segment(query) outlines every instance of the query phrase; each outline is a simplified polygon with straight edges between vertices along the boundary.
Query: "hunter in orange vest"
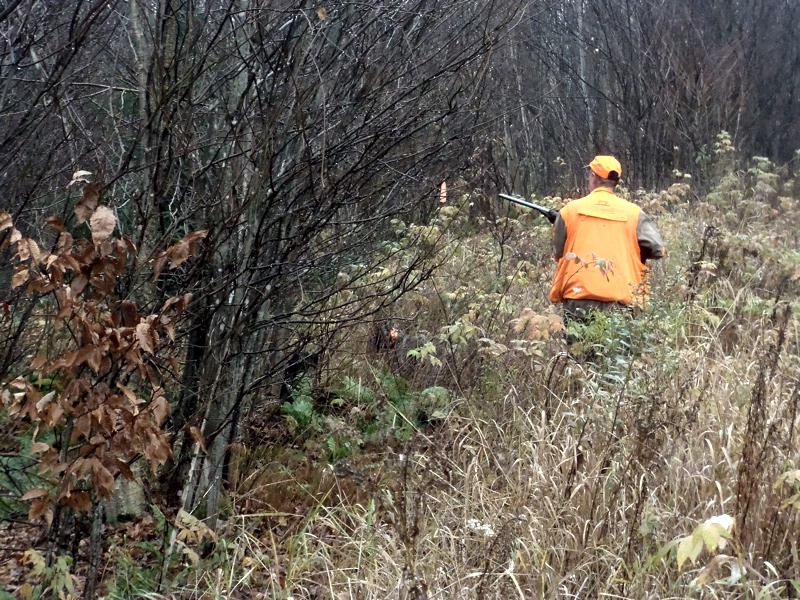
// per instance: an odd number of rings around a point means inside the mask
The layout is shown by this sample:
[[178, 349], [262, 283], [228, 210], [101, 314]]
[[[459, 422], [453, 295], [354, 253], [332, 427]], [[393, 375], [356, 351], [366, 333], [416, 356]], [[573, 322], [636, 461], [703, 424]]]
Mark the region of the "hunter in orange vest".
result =
[[611, 306], [641, 306], [646, 298], [646, 259], [660, 259], [665, 253], [665, 246], [654, 223], [637, 205], [617, 197], [614, 192], [622, 172], [620, 163], [613, 156], [596, 156], [589, 166], [589, 195], [570, 202], [561, 209], [554, 225], [554, 256], [558, 264], [550, 292], [550, 301], [563, 304], [566, 313], [574, 317], [586, 316], [593, 310], [602, 310]]

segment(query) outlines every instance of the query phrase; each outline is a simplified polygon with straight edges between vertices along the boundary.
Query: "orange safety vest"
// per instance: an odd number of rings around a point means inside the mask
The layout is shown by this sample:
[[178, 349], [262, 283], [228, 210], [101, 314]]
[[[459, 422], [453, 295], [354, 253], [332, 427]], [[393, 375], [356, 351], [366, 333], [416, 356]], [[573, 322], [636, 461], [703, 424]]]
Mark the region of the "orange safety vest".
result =
[[599, 187], [585, 197], [568, 203], [560, 211], [567, 233], [564, 255], [571, 253], [577, 256], [568, 260], [561, 256], [550, 292], [550, 301], [556, 303], [569, 299], [586, 299], [627, 304], [641, 304], [647, 293], [643, 281], [648, 270], [642, 261], [637, 235], [640, 208], [634, 204], [617, 197], [609, 190]]

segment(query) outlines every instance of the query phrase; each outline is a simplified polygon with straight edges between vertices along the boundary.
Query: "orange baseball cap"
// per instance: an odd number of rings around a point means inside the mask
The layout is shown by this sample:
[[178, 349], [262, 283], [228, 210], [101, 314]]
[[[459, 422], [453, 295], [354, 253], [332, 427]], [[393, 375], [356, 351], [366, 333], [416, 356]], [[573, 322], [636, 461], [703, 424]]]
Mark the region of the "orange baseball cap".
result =
[[588, 166], [596, 175], [602, 178], [614, 181], [618, 181], [620, 179], [622, 172], [621, 166], [618, 160], [612, 156], [606, 155], [597, 155]]

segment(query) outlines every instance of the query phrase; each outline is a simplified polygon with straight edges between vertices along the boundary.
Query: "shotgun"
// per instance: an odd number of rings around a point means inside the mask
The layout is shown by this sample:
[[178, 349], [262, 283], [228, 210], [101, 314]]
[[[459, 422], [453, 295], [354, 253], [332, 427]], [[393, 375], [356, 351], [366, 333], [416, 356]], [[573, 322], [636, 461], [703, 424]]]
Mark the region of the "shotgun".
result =
[[551, 224], [555, 223], [557, 217], [559, 213], [557, 210], [540, 206], [512, 196], [500, 193], [500, 197], [515, 203], [537, 211], [546, 217]]

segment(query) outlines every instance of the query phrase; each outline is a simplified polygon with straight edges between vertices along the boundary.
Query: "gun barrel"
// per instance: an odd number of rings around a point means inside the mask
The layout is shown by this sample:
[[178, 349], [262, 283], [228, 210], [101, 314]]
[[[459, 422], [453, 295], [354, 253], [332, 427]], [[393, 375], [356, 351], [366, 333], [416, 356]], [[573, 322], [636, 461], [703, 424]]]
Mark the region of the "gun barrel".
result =
[[505, 194], [501, 193], [500, 192], [499, 196], [503, 198], [531, 209], [538, 210], [543, 208], [519, 198]]
[[531, 203], [519, 198], [505, 194], [500, 193], [499, 196], [503, 198], [518, 204], [537, 211], [546, 217], [551, 224], [555, 222], [559, 212], [554, 209], [544, 207]]

